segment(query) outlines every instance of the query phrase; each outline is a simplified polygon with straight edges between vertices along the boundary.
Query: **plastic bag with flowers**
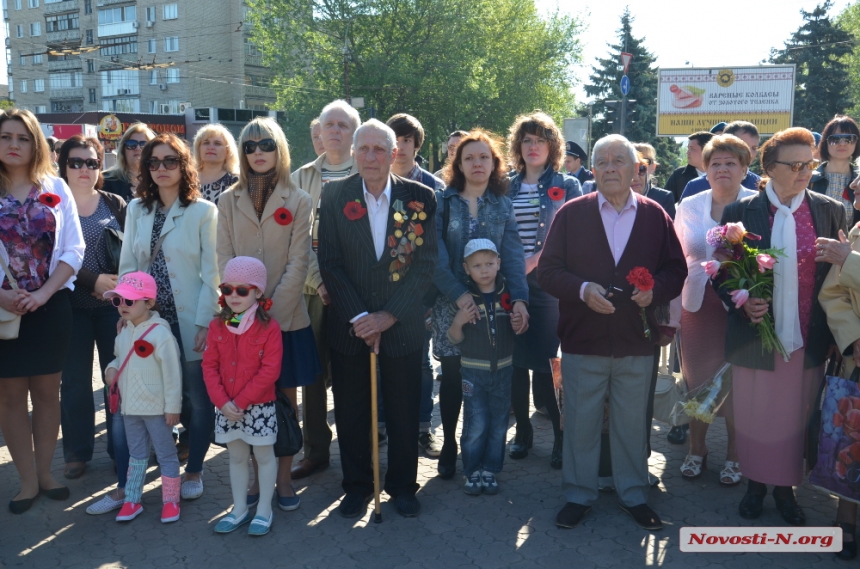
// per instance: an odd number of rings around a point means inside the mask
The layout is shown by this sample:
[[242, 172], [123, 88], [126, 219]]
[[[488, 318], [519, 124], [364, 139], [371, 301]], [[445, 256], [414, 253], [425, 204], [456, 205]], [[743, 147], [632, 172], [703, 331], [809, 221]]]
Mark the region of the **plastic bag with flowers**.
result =
[[827, 376], [826, 380], [827, 384], [821, 398], [821, 429], [819, 434], [817, 461], [809, 476], [810, 484], [855, 502], [860, 502], [860, 387], [857, 383], [860, 372], [860, 368], [856, 368], [851, 378], [847, 379], [836, 376]]
[[[758, 249], [750, 246], [746, 241], [759, 241], [761, 237], [746, 230], [742, 223], [738, 222], [715, 227], [708, 231], [706, 238], [709, 245], [715, 248], [714, 260], [702, 263], [706, 273], [714, 280], [723, 279], [720, 287], [729, 290], [736, 309], [741, 309], [750, 297], [766, 299], [770, 302], [773, 296], [774, 276], [774, 267], [779, 256], [785, 257], [784, 251], [780, 249]], [[788, 356], [776, 333], [772, 314], [767, 312], [760, 323], [752, 323], [762, 340], [762, 348], [771, 353], [776, 349], [788, 362]]]
[[669, 422], [673, 427], [688, 423], [690, 419], [695, 419], [709, 424], [713, 422], [717, 413], [731, 390], [732, 380], [731, 364], [725, 363], [717, 372], [714, 377], [695, 389], [688, 391], [684, 398], [677, 402], [670, 413]]

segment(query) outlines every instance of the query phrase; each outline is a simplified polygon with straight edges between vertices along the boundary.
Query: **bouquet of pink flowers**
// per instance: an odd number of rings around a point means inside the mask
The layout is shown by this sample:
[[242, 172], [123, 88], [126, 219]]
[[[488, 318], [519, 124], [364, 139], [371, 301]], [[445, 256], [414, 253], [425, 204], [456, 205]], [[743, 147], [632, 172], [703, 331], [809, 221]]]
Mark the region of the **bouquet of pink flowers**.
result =
[[[712, 279], [723, 270], [725, 278], [721, 286], [731, 291], [731, 297], [736, 309], [741, 309], [751, 296], [771, 301], [773, 295], [774, 277], [773, 269], [778, 256], [785, 256], [782, 249], [758, 249], [749, 246], [744, 240], [757, 241], [762, 237], [746, 231], [742, 223], [730, 223], [715, 227], [708, 232], [706, 237], [708, 244], [715, 248], [714, 260], [701, 263], [707, 273]], [[768, 311], [760, 323], [752, 323], [757, 329], [762, 341], [763, 348], [771, 352], [777, 350], [783, 357], [787, 357], [785, 349], [776, 334], [772, 314]]]

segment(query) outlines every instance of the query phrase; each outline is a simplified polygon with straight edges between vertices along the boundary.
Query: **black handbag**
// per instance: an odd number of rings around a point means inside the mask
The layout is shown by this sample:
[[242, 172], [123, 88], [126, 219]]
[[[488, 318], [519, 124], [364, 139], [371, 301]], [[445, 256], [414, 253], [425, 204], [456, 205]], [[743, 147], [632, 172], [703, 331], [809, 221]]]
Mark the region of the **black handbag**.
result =
[[274, 447], [274, 453], [276, 457], [293, 456], [299, 452], [303, 445], [303, 439], [296, 413], [292, 406], [288, 397], [278, 390], [275, 403], [278, 427], [277, 437]]
[[123, 232], [111, 227], [104, 227], [102, 234], [105, 246], [105, 267], [103, 267], [106, 274], [118, 274], [123, 238]]

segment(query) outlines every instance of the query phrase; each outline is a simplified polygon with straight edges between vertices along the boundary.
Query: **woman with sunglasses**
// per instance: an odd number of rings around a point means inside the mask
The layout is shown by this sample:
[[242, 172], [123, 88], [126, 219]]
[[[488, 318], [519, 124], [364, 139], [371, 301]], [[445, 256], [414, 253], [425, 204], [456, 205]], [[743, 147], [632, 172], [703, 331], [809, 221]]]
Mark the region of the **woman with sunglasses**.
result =
[[202, 470], [214, 422], [214, 408], [208, 395], [202, 374], [202, 353], [205, 348], [208, 325], [217, 309], [219, 279], [215, 249], [217, 229], [217, 210], [213, 204], [200, 198], [198, 179], [191, 155], [184, 141], [171, 134], [162, 134], [148, 142], [141, 153], [141, 177], [136, 192], [137, 198], [129, 204], [119, 274], [141, 270], [152, 275], [157, 283], [157, 300], [162, 318], [169, 322], [179, 344], [182, 368], [182, 410], [180, 419], [188, 438], [188, 457], [181, 491], [183, 499], [195, 499], [203, 494]]
[[552, 468], [562, 469], [562, 433], [560, 427], [560, 415], [553, 386], [549, 359], [557, 356], [559, 341], [556, 330], [559, 318], [558, 300], [541, 289], [537, 281], [537, 267], [548, 231], [557, 212], [569, 200], [583, 194], [578, 180], [561, 172], [565, 148], [564, 137], [551, 117], [541, 112], [518, 116], [509, 133], [510, 160], [517, 172], [510, 178], [509, 192], [525, 253], [525, 269], [529, 288], [527, 313], [521, 303], [528, 330], [516, 338], [513, 360], [512, 391], [511, 398], [516, 421], [516, 436], [508, 454], [512, 460], [525, 458], [533, 444], [533, 432], [529, 411], [529, 370], [533, 372], [534, 392], [541, 406], [545, 406], [553, 426], [554, 440], [550, 463]]
[[[0, 430], [21, 480], [21, 490], [9, 504], [10, 511], [19, 514], [30, 508], [40, 492], [51, 499], [66, 500], [70, 491], [55, 481], [51, 474], [51, 464], [56, 446], [61, 413], [59, 400], [61, 373], [65, 365], [72, 332], [72, 311], [68, 295], [75, 287], [75, 275], [81, 267], [85, 245], [71, 192], [63, 181], [53, 176], [49, 148], [35, 116], [27, 110], [13, 109], [0, 115], [0, 308], [21, 316], [17, 339], [0, 340]], [[28, 413], [28, 397], [32, 403], [32, 418]]]
[[195, 136], [192, 146], [195, 163], [200, 180], [202, 197], [217, 204], [219, 196], [237, 181], [238, 163], [239, 159], [235, 141], [232, 134], [223, 126], [219, 124], [209, 124], [200, 129]]
[[[777, 258], [772, 299], [750, 297], [747, 301], [735, 303], [728, 288], [720, 285], [721, 279], [715, 277], [715, 288], [729, 310], [725, 339], [725, 358], [733, 367], [733, 398], [737, 453], [740, 471], [748, 478], [748, 489], [739, 506], [740, 517], [753, 520], [761, 517], [768, 484], [772, 485], [777, 509], [786, 523], [792, 525], [805, 525], [805, 514], [797, 502], [792, 488], [803, 481], [804, 442], [808, 418], [822, 380], [825, 360], [834, 341], [817, 295], [832, 264], [823, 261], [823, 251], [816, 246], [816, 238], [838, 239], [839, 232], [845, 230], [846, 211], [841, 203], [807, 189], [816, 161], [812, 158], [814, 139], [811, 132], [802, 128], [791, 128], [777, 133], [763, 145], [760, 156], [763, 174], [762, 191], [725, 206], [720, 224], [742, 222], [745, 229], [761, 239], [747, 238], [749, 247], [783, 249], [784, 255]], [[768, 313], [772, 314], [776, 333], [788, 357], [765, 349], [756, 326]]]
[[[117, 286], [117, 266], [112, 266], [109, 256], [106, 229], [122, 232], [125, 220], [126, 202], [119, 196], [101, 191], [103, 181], [100, 169], [103, 156], [103, 148], [97, 139], [76, 135], [64, 142], [60, 148], [58, 163], [60, 176], [67, 182], [74, 198], [86, 246], [82, 267], [77, 276], [75, 289], [71, 293], [73, 334], [62, 378], [61, 399], [64, 456], [66, 463], [63, 476], [70, 479], [78, 478], [84, 473], [87, 463], [92, 459], [95, 436], [95, 409], [92, 391], [93, 346], [98, 348], [100, 370], [102, 374], [112, 357], [118, 314], [101, 295]], [[117, 502], [121, 506], [121, 492], [127, 467], [127, 448], [120, 448], [117, 470], [120, 480]], [[111, 413], [105, 404], [109, 455], [115, 460], [118, 456], [113, 445], [114, 426]]]
[[835, 116], [824, 128], [818, 148], [822, 162], [815, 171], [810, 182], [810, 189], [833, 198], [842, 203], [846, 210], [847, 218], [852, 225], [860, 220], [860, 213], [853, 208], [854, 191], [849, 185], [860, 173], [860, 169], [851, 162], [860, 155], [860, 145], [858, 141], [860, 129], [854, 120], [847, 116]]
[[111, 169], [104, 172], [104, 191], [118, 195], [129, 203], [135, 195], [135, 189], [139, 181], [141, 156], [144, 145], [155, 137], [155, 133], [143, 123], [134, 123], [128, 127], [118, 143], [117, 150], [117, 164]]
[[[263, 261], [267, 272], [266, 290], [262, 294], [273, 301], [269, 314], [281, 326], [283, 345], [283, 355], [280, 376], [275, 386], [290, 398], [293, 408], [297, 409], [297, 388], [313, 384], [321, 370], [312, 328], [302, 293], [308, 271], [310, 250], [310, 224], [313, 216], [310, 196], [292, 183], [290, 176], [290, 156], [286, 137], [274, 119], [258, 117], [246, 125], [239, 136], [240, 158], [238, 183], [222, 195], [218, 204], [219, 215], [217, 249], [219, 265], [222, 275], [228, 262], [236, 256], [254, 257]], [[291, 476], [292, 457], [280, 457], [277, 484], [278, 507], [287, 511], [298, 509], [300, 501], [293, 488]], [[248, 494], [249, 506], [257, 503], [260, 493], [256, 480]]]

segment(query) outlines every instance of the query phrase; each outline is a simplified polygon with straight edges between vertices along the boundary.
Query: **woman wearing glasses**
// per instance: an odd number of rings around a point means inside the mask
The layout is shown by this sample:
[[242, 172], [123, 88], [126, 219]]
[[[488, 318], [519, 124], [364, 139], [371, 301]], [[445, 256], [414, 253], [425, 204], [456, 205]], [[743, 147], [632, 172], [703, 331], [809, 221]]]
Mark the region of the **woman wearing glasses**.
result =
[[512, 404], [516, 419], [516, 436], [509, 453], [511, 459], [521, 459], [526, 457], [533, 443], [533, 430], [529, 416], [529, 370], [533, 372], [534, 390], [553, 425], [554, 443], [550, 461], [552, 468], [560, 469], [562, 465], [562, 433], [560, 429], [560, 415], [553, 386], [549, 359], [557, 356], [559, 341], [556, 331], [559, 317], [558, 300], [542, 290], [538, 284], [535, 271], [550, 227], [556, 213], [566, 201], [582, 195], [579, 181], [574, 177], [561, 173], [565, 147], [563, 135], [550, 116], [540, 112], [517, 117], [510, 130], [509, 138], [510, 158], [517, 172], [510, 180], [509, 192], [525, 253], [525, 269], [529, 288], [528, 311], [525, 315], [528, 326], [527, 332], [517, 336], [513, 360], [514, 368], [512, 378]]
[[860, 129], [855, 121], [847, 116], [836, 116], [824, 127], [819, 145], [819, 151], [822, 162], [814, 173], [810, 182], [810, 189], [828, 196], [842, 203], [846, 210], [847, 218], [850, 222], [860, 222], [860, 213], [853, 208], [854, 190], [850, 188], [850, 184], [860, 173], [860, 169], [851, 162], [860, 155], [860, 145], [858, 141]]
[[[10, 511], [17, 514], [28, 510], [41, 492], [51, 499], [66, 500], [70, 491], [56, 482], [50, 473], [60, 422], [60, 383], [72, 332], [72, 314], [69, 296], [84, 256], [84, 242], [72, 195], [66, 183], [54, 177], [50, 159], [50, 150], [34, 115], [26, 110], [13, 109], [0, 116], [0, 306], [9, 313], [21, 315], [17, 338], [0, 340], [0, 429], [21, 480], [21, 490], [9, 504]], [[32, 403], [32, 418], [28, 413], [28, 396]]]
[[[103, 148], [97, 139], [77, 134], [61, 145], [58, 160], [59, 174], [69, 185], [76, 205], [86, 247], [82, 267], [78, 273], [71, 295], [73, 334], [62, 378], [61, 399], [64, 456], [66, 464], [64, 476], [72, 480], [84, 474], [86, 463], [92, 459], [95, 436], [95, 409], [92, 391], [93, 346], [98, 346], [100, 370], [102, 374], [112, 358], [118, 313], [101, 295], [116, 286], [118, 268], [109, 250], [109, 231], [122, 232], [125, 220], [126, 202], [119, 196], [101, 191], [103, 181], [100, 169], [103, 156]], [[115, 454], [112, 415], [105, 404], [109, 454], [117, 463], [117, 471], [120, 477], [120, 488], [124, 487], [124, 478], [128, 460], [127, 450]], [[121, 419], [118, 428], [123, 429]], [[121, 506], [121, 494], [117, 503]]]
[[143, 123], [134, 123], [128, 127], [119, 142], [117, 149], [117, 163], [114, 168], [104, 172], [104, 181], [103, 190], [120, 196], [127, 202], [131, 201], [135, 195], [135, 189], [139, 181], [141, 156], [143, 148], [147, 142], [155, 137], [155, 133]]
[[[768, 484], [773, 485], [773, 496], [782, 518], [790, 525], [804, 525], [805, 514], [797, 502], [792, 487], [801, 484], [803, 477], [803, 448], [808, 418], [823, 376], [823, 365], [834, 340], [817, 297], [831, 265], [823, 260], [823, 252], [816, 247], [816, 238], [838, 239], [839, 231], [845, 229], [846, 211], [840, 202], [806, 189], [816, 164], [813, 155], [814, 137], [804, 128], [790, 128], [776, 134], [763, 145], [761, 155], [763, 191], [727, 205], [720, 223], [742, 222], [747, 231], [760, 236], [760, 240], [747, 240], [750, 247], [783, 249], [785, 255], [778, 257], [774, 273], [773, 299], [751, 297], [737, 307], [728, 290], [715, 279], [718, 294], [729, 309], [725, 341], [725, 358], [733, 367], [733, 396], [736, 440], [739, 468], [748, 479], [748, 489], [739, 506], [739, 514], [748, 520], [760, 517]], [[749, 324], [760, 323], [768, 312], [773, 316], [775, 331], [788, 357], [765, 350], [757, 329]]]
[[[290, 156], [286, 138], [279, 125], [273, 119], [258, 117], [246, 125], [239, 137], [240, 156], [238, 184], [222, 194], [218, 204], [219, 215], [217, 249], [219, 266], [222, 272], [229, 261], [237, 256], [249, 256], [259, 259], [265, 264], [268, 276], [264, 296], [274, 301], [269, 314], [279, 323], [282, 332], [283, 354], [281, 373], [276, 386], [289, 397], [294, 409], [297, 409], [296, 388], [312, 384], [321, 371], [315, 342], [302, 292], [308, 271], [312, 209], [310, 196], [290, 181]], [[280, 457], [278, 468], [277, 491], [278, 506], [283, 510], [290, 511], [299, 507], [300, 501], [291, 484], [292, 457]], [[249, 507], [257, 503], [260, 493], [256, 480], [247, 498]], [[231, 461], [242, 459], [231, 453]], [[225, 338], [209, 341], [229, 341]]]
[[202, 469], [214, 423], [214, 409], [207, 392], [202, 373], [202, 353], [205, 348], [208, 325], [218, 308], [218, 271], [216, 254], [217, 210], [213, 204], [200, 198], [197, 174], [189, 151], [184, 141], [171, 134], [161, 134], [147, 143], [140, 156], [141, 174], [135, 198], [128, 206], [125, 236], [121, 253], [119, 276], [136, 271], [145, 271], [153, 276], [158, 287], [156, 300], [160, 309], [160, 316], [171, 324], [171, 328], [179, 344], [182, 368], [182, 409], [180, 420], [188, 434], [189, 453], [180, 495], [185, 499], [195, 499], [203, 494]]

